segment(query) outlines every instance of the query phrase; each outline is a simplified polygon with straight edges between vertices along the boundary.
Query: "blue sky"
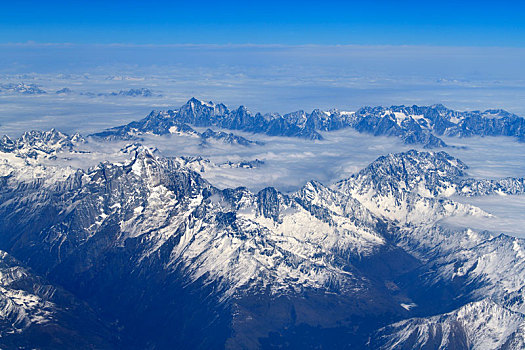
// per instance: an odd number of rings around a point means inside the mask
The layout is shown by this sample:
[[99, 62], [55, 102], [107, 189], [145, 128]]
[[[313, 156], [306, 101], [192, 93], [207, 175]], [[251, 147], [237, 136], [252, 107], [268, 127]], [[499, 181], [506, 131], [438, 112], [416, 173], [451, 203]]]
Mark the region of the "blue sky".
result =
[[79, 43], [176, 44], [187, 43], [244, 44], [248, 43], [293, 45], [300, 44], [420, 45], [461, 46], [500, 46], [525, 47], [525, 3], [517, 1], [286, 1], [182, 1], [19, 1], [0, 1], [0, 43], [18, 43], [32, 41], [42, 43]]

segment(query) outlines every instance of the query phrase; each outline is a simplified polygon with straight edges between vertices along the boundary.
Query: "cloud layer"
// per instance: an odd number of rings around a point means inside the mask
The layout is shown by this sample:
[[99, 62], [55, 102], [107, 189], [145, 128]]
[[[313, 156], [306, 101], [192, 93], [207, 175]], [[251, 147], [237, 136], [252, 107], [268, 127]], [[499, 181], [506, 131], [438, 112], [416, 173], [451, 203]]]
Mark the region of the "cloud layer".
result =
[[[29, 45], [1, 45], [0, 83], [34, 83], [50, 93], [35, 98], [13, 94], [0, 94], [0, 133], [20, 133], [28, 128], [43, 128], [56, 127], [69, 131], [91, 132], [141, 118], [152, 109], [179, 106], [191, 97], [225, 103], [233, 108], [242, 104], [254, 111], [283, 113], [301, 109], [310, 111], [315, 108], [353, 110], [366, 105], [418, 104], [423, 105], [441, 103], [453, 109], [475, 109], [502, 108], [525, 116], [525, 107], [519, 102], [525, 100], [525, 50], [516, 48], [490, 48], [374, 46], [185, 45], [163, 46], [87, 45]], [[153, 97], [95, 96], [101, 94], [148, 87], [154, 93]], [[57, 94], [53, 92], [65, 88], [71, 89], [71, 94]]]
[[[508, 48], [475, 48], [376, 46], [185, 45], [165, 46], [85, 45], [28, 45], [1, 45], [0, 67], [0, 84], [35, 84], [48, 93], [35, 95], [0, 90], [0, 133], [15, 137], [27, 130], [57, 128], [70, 133], [78, 131], [86, 134], [142, 118], [153, 109], [165, 109], [179, 106], [192, 96], [224, 103], [231, 107], [245, 105], [252, 111], [285, 113], [300, 109], [310, 111], [315, 108], [353, 110], [365, 105], [431, 104], [442, 103], [448, 107], [462, 110], [502, 108], [525, 116], [525, 106], [520, 102], [525, 100], [525, 50]], [[186, 137], [151, 138], [145, 141], [169, 155], [200, 155], [218, 164], [225, 162], [258, 159], [266, 163], [255, 169], [231, 168], [210, 168], [203, 175], [218, 187], [246, 186], [254, 190], [273, 185], [283, 191], [294, 191], [312, 178], [328, 184], [347, 176], [365, 166], [382, 154], [409, 149], [395, 138], [369, 137], [349, 129], [326, 134], [323, 141], [311, 141], [238, 133], [248, 138], [263, 141], [265, 146], [239, 147], [217, 144], [202, 149], [199, 140]], [[493, 178], [525, 175], [525, 145], [506, 138], [451, 138], [444, 141], [465, 148], [450, 148], [446, 151], [470, 165], [469, 175], [481, 178]], [[509, 215], [505, 216], [505, 202], [487, 199], [487, 211], [493, 211], [509, 227], [521, 227], [524, 223], [510, 220], [522, 217], [520, 199], [508, 207]], [[151, 90], [152, 96], [112, 96], [112, 92], [143, 88]], [[79, 160], [79, 164], [96, 163], [95, 159]], [[65, 88], [70, 89], [62, 93], [55, 92]], [[493, 222], [481, 227], [490, 228]]]

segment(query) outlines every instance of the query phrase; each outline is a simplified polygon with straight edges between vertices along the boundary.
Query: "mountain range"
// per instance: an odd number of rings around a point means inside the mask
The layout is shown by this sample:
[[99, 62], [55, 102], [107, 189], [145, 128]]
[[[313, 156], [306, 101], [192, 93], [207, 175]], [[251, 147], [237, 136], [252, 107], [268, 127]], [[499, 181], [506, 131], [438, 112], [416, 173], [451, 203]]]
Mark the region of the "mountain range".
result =
[[420, 144], [427, 148], [447, 147], [447, 144], [439, 136], [456, 136], [460, 137], [483, 136], [512, 136], [525, 143], [525, 119], [503, 110], [460, 112], [448, 109], [442, 105], [436, 105], [425, 107], [412, 106], [372, 107], [365, 107], [353, 112], [347, 112], [335, 110], [327, 111], [315, 110], [310, 113], [299, 111], [282, 115], [253, 113], [243, 106], [230, 111], [223, 103], [204, 102], [193, 98], [178, 109], [163, 111], [153, 111], [144, 119], [98, 133], [93, 136], [104, 138], [132, 138], [141, 133], [168, 134], [173, 130], [180, 131], [193, 127], [219, 127], [224, 129], [278, 136], [300, 137], [315, 140], [323, 139], [322, 132], [351, 128], [363, 133], [379, 136], [394, 136], [400, 138], [405, 144]]
[[[142, 120], [93, 135], [100, 142], [131, 140], [135, 142], [92, 167], [81, 167], [68, 160], [71, 155], [97, 157], [97, 150], [89, 150], [90, 139], [53, 130], [28, 132], [13, 140], [6, 136], [0, 142], [0, 335], [0, 346], [63, 349], [279, 348], [418, 349], [468, 348], [479, 349], [520, 349], [525, 347], [525, 240], [512, 236], [441, 226], [438, 221], [456, 214], [480, 219], [491, 215], [477, 207], [455, 201], [456, 196], [524, 195], [524, 178], [474, 179], [468, 175], [468, 165], [443, 151], [410, 151], [382, 156], [355, 174], [330, 185], [311, 180], [298, 191], [285, 194], [270, 186], [255, 193], [243, 187], [218, 189], [194, 170], [206, 165], [205, 159], [166, 156], [135, 141], [143, 134], [183, 133], [206, 139], [205, 135], [245, 148], [236, 135], [211, 130], [200, 134], [191, 127], [218, 127], [271, 135], [322, 138], [321, 132], [349, 126], [364, 132], [403, 130], [398, 136], [406, 140], [415, 119], [428, 145], [432, 131], [443, 130], [439, 135], [488, 135], [489, 131], [461, 132], [476, 114], [452, 112], [441, 106], [361, 110], [354, 113], [332, 112], [298, 113], [274, 117], [250, 114], [244, 107], [230, 112], [225, 106], [191, 100], [177, 111], [155, 112]], [[477, 113], [480, 118], [495, 120], [491, 125], [506, 125], [503, 119], [521, 123], [520, 118], [501, 111]], [[409, 116], [392, 128], [378, 127], [393, 118], [402, 119], [401, 114]], [[360, 126], [373, 124], [373, 130], [360, 130]], [[515, 137], [524, 129], [516, 128]]]

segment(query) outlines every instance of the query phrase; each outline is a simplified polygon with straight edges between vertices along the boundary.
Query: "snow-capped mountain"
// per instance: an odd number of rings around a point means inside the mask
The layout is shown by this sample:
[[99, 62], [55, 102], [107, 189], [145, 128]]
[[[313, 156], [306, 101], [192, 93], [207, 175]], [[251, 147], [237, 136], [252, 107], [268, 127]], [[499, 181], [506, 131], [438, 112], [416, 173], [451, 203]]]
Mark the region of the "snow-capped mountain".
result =
[[121, 127], [117, 127], [92, 135], [94, 137], [98, 139], [111, 140], [133, 140], [140, 139], [142, 135], [146, 134], [163, 135], [173, 134], [172, 135], [195, 137], [202, 139], [201, 145], [205, 146], [212, 141], [217, 141], [229, 144], [247, 146], [262, 144], [260, 141], [253, 141], [241, 136], [221, 131], [215, 131], [209, 128], [202, 133], [195, 130], [185, 122], [178, 122], [170, 118], [171, 111], [157, 113], [153, 112], [146, 118], [137, 122], [133, 122]]
[[114, 96], [121, 96], [136, 97], [140, 96], [141, 97], [149, 97], [153, 96], [153, 94], [151, 90], [147, 88], [134, 88], [127, 90], [121, 90], [117, 93], [118, 92], [113, 92], [107, 95]]
[[34, 131], [26, 132], [21, 136], [15, 140], [11, 140], [8, 136], [4, 135], [0, 142], [0, 151], [8, 153], [12, 153], [18, 156], [27, 156], [33, 158], [35, 158], [40, 155], [51, 156], [61, 151], [67, 150], [72, 151], [76, 144], [84, 143], [87, 141], [78, 133], [71, 136], [60, 132], [54, 129], [47, 131]]
[[469, 178], [466, 172], [469, 167], [458, 159], [451, 156], [444, 152], [421, 152], [413, 150], [407, 152], [382, 156], [365, 168], [347, 179], [341, 180], [332, 187], [357, 199], [369, 209], [379, 215], [402, 222], [434, 221], [445, 215], [451, 215], [459, 211], [466, 214], [483, 215], [480, 210], [453, 201], [449, 198], [454, 195], [465, 196], [475, 196], [497, 194], [523, 194], [525, 190], [525, 178], [509, 178], [493, 180], [481, 180]]
[[220, 141], [224, 143], [235, 145], [249, 146], [254, 145], [259, 145], [263, 144], [262, 142], [249, 140], [241, 136], [236, 135], [232, 133], [228, 133], [220, 131], [215, 131], [208, 129], [199, 135], [203, 141], [202, 142], [203, 145], [209, 144], [210, 140], [215, 140]]
[[[145, 348], [197, 347], [212, 348], [307, 347], [349, 348], [384, 347], [423, 347], [438, 344], [458, 344], [480, 349], [489, 339], [494, 349], [507, 343], [510, 348], [520, 348], [525, 289], [525, 241], [507, 236], [439, 226], [439, 220], [450, 215], [483, 216], [491, 215], [476, 207], [456, 202], [453, 195], [523, 194], [523, 179], [479, 180], [469, 178], [467, 165], [444, 152], [411, 151], [383, 156], [357, 173], [330, 186], [311, 180], [298, 191], [286, 194], [269, 187], [255, 193], [245, 188], [218, 189], [199, 175], [203, 168], [219, 166], [199, 157], [168, 157], [138, 143], [122, 148], [115, 157], [91, 167], [76, 167], [61, 155], [78, 153], [87, 142], [79, 135], [70, 136], [53, 131], [27, 133], [17, 140], [3, 139], [0, 150], [2, 177], [0, 192], [0, 247], [58, 289], [63, 288], [94, 310], [88, 320], [100, 319], [103, 325], [87, 327], [106, 347]], [[184, 113], [200, 125], [227, 112], [224, 106], [194, 102], [182, 112], [163, 114], [105, 133], [102, 138], [137, 135], [143, 132], [168, 133], [186, 124], [173, 124], [173, 114]], [[21, 315], [51, 315], [55, 309], [49, 309], [42, 295], [23, 290], [40, 298], [26, 312], [7, 303], [2, 309], [11, 325], [28, 324]], [[289, 117], [302, 124], [307, 116], [302, 112]], [[117, 333], [117, 341], [104, 332], [105, 328]], [[317, 127], [326, 124], [319, 114]], [[60, 328], [69, 324], [57, 318]], [[55, 156], [64, 161], [50, 163]], [[484, 315], [482, 324], [476, 314]]]
[[377, 349], [500, 349], [519, 349], [525, 347], [525, 320], [523, 314], [511, 311], [487, 299], [482, 301], [470, 303], [450, 313], [426, 318], [415, 318], [397, 323], [382, 329], [375, 336], [370, 347]]
[[521, 142], [525, 141], [525, 119], [502, 110], [459, 112], [448, 109], [442, 105], [436, 105], [425, 107], [412, 106], [373, 107], [364, 107], [355, 112], [332, 110], [328, 112], [315, 110], [310, 113], [299, 111], [283, 115], [252, 113], [243, 106], [231, 111], [223, 104], [215, 104], [211, 102], [204, 102], [193, 98], [178, 109], [158, 112], [154, 111], [144, 119], [119, 127], [113, 128], [95, 135], [101, 137], [128, 137], [137, 133], [167, 134], [172, 126], [179, 125], [206, 127], [213, 126], [233, 130], [240, 130], [255, 133], [261, 133], [273, 136], [291, 136], [317, 140], [323, 138], [320, 132], [338, 130], [344, 128], [352, 128], [360, 132], [377, 136], [381, 135], [399, 137], [407, 144], [421, 144], [428, 148], [443, 147], [448, 146], [438, 136], [514, 136]]
[[38, 85], [34, 84], [27, 84], [22, 82], [15, 84], [17, 83], [4, 84], [0, 85], [0, 92], [9, 93], [15, 93], [27, 95], [37, 95], [46, 94], [46, 91], [42, 89]]
[[[525, 119], [503, 110], [495, 110], [460, 112], [448, 109], [441, 104], [425, 107], [414, 106], [410, 107], [403, 106], [381, 107], [365, 107], [356, 112], [356, 117], [361, 125], [356, 129], [370, 130], [371, 125], [375, 133], [386, 134], [380, 130], [385, 128], [386, 123], [386, 129], [402, 130], [406, 132], [404, 137], [410, 137], [410, 132], [414, 133], [414, 137], [418, 137], [420, 129], [431, 132], [437, 135], [469, 137], [467, 136], [514, 136], [521, 142], [525, 141]], [[432, 146], [434, 141], [427, 143]]]
[[16, 186], [20, 183], [29, 183], [42, 181], [51, 183], [55, 181], [63, 180], [75, 172], [77, 168], [66, 163], [59, 164], [53, 162], [59, 156], [63, 156], [67, 161], [68, 155], [84, 153], [78, 147], [88, 142], [79, 134], [75, 134], [71, 136], [53, 129], [44, 132], [40, 131], [26, 132], [18, 138], [13, 140], [6, 136], [0, 139], [0, 185]]

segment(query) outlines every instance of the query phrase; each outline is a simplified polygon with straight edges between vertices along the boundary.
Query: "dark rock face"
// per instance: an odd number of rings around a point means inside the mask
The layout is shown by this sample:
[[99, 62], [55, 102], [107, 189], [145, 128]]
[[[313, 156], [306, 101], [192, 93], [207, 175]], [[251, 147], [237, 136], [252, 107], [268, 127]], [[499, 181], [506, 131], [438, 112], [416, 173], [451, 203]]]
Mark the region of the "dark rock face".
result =
[[0, 286], [0, 307], [2, 311], [0, 318], [0, 347], [5, 348], [76, 349], [90, 349], [94, 348], [111, 349], [115, 347], [118, 339], [87, 304], [63, 289], [52, 285], [46, 280], [35, 275], [18, 261], [4, 252], [0, 252]]
[[262, 190], [257, 194], [258, 206], [259, 211], [264, 217], [273, 219], [274, 221], [279, 222], [280, 202], [288, 200], [287, 198], [282, 196], [276, 189], [270, 187]]

